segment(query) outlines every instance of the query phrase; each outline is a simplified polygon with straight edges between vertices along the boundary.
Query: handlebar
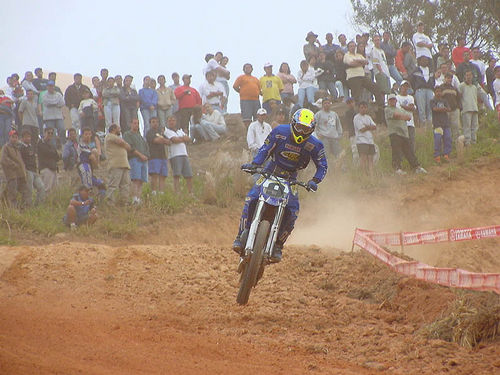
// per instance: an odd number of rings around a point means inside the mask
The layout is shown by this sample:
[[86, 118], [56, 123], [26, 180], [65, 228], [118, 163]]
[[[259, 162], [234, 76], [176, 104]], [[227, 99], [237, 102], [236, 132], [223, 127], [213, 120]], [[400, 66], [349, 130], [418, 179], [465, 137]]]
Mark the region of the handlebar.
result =
[[255, 167], [257, 168], [242, 168], [243, 171], [250, 174], [260, 174], [265, 177], [268, 178], [272, 176], [281, 178], [287, 180], [290, 184], [291, 185], [297, 185], [302, 187], [308, 191], [309, 192], [314, 192], [316, 191], [310, 189], [307, 183], [301, 181], [289, 179], [287, 179], [283, 177], [277, 176], [272, 173], [268, 171], [265, 171], [264, 168], [260, 167]]

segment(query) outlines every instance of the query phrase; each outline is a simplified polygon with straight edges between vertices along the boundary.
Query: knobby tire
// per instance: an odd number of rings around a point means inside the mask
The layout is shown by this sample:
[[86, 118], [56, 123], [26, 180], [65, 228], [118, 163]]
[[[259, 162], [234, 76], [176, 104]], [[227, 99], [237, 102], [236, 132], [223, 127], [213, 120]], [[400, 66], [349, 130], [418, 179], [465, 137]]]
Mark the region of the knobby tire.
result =
[[267, 241], [271, 225], [269, 221], [264, 220], [259, 223], [254, 243], [253, 250], [250, 262], [245, 269], [243, 277], [241, 281], [239, 291], [237, 297], [237, 303], [241, 305], [247, 305], [251, 291], [256, 282], [258, 273], [263, 261], [263, 254]]

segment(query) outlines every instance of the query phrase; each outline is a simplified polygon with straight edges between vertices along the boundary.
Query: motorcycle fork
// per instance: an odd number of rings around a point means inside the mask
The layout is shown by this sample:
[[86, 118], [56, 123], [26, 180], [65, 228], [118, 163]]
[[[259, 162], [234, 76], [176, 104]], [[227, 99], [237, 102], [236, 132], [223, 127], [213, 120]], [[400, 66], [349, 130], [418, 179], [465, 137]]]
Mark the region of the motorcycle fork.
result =
[[245, 247], [245, 254], [250, 254], [248, 253], [252, 251], [259, 223], [260, 223], [264, 209], [265, 201], [262, 199], [260, 197], [255, 210], [254, 216], [249, 230], [247, 241]]
[[277, 208], [275, 213], [273, 222], [271, 227], [266, 246], [265, 253], [268, 258], [271, 257], [274, 245], [277, 239], [279, 230], [282, 220], [287, 202], [282, 202]]

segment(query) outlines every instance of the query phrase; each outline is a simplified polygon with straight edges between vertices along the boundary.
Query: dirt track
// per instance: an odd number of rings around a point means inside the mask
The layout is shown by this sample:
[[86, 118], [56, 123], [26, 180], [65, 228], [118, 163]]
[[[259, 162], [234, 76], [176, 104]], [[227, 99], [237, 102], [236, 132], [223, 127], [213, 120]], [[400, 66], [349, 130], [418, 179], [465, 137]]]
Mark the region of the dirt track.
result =
[[[177, 230], [166, 229], [162, 234], [138, 239], [135, 245], [85, 244], [74, 238], [47, 246], [0, 248], [0, 299], [0, 374], [360, 374], [384, 373], [397, 374], [433, 374], [446, 372], [456, 374], [492, 374], [500, 372], [500, 342], [481, 343], [476, 349], [470, 350], [439, 340], [426, 340], [420, 332], [421, 327], [434, 320], [456, 296], [451, 290], [400, 277], [370, 257], [359, 253], [351, 255], [332, 248], [297, 245], [286, 247], [284, 262], [266, 270], [263, 281], [253, 293], [248, 307], [236, 306], [237, 279], [235, 257], [228, 249], [237, 225], [237, 209], [217, 210], [217, 217], [177, 215]], [[375, 205], [386, 210], [387, 227], [400, 217], [402, 227], [413, 224], [412, 229], [438, 228], [450, 225], [492, 224], [499, 221], [498, 212], [500, 201], [497, 196], [498, 163], [489, 164], [487, 175], [480, 170], [455, 176], [452, 199], [441, 193], [443, 180], [439, 173], [416, 186], [399, 186], [402, 192], [386, 191], [391, 200], [381, 193]], [[483, 242], [467, 247], [439, 249], [439, 255], [423, 252], [422, 257], [446, 265], [469, 266], [476, 270], [499, 270], [498, 242]], [[298, 225], [296, 242], [316, 224], [306, 208]], [[361, 212], [361, 226], [376, 223], [376, 218], [369, 218]], [[431, 213], [421, 204], [423, 198], [434, 208]], [[480, 186], [482, 195], [469, 194]]]

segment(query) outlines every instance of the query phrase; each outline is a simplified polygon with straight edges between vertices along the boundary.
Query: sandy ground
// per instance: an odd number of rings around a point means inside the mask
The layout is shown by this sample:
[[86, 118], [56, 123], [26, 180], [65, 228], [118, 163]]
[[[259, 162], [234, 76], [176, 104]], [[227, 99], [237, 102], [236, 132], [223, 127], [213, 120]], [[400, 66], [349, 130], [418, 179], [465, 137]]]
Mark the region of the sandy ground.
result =
[[[0, 374], [307, 374], [500, 374], [500, 341], [484, 342], [470, 350], [441, 340], [427, 340], [421, 328], [436, 319], [457, 296], [453, 290], [401, 277], [368, 255], [358, 252], [350, 253], [350, 242], [355, 226], [384, 231], [436, 229], [457, 226], [491, 225], [500, 223], [500, 201], [497, 184], [500, 179], [500, 161], [493, 161], [460, 171], [437, 169], [423, 179], [389, 179], [386, 188], [349, 194], [349, 187], [331, 178], [317, 195], [305, 197], [300, 218], [281, 263], [268, 268], [262, 281], [252, 293], [248, 307], [238, 306], [235, 301], [237, 290], [236, 256], [229, 250], [238, 222], [239, 206], [193, 214], [187, 213], [158, 219], [158, 229], [129, 243], [117, 240], [107, 244], [87, 243], [76, 235], [69, 235], [48, 245], [0, 247]], [[415, 248], [407, 251], [415, 258], [440, 266], [455, 266], [476, 271], [500, 272], [500, 252], [497, 240]]]

